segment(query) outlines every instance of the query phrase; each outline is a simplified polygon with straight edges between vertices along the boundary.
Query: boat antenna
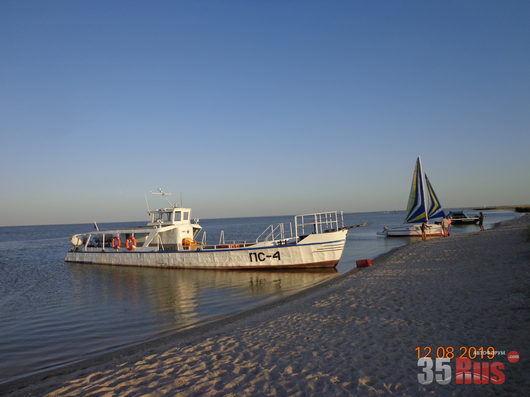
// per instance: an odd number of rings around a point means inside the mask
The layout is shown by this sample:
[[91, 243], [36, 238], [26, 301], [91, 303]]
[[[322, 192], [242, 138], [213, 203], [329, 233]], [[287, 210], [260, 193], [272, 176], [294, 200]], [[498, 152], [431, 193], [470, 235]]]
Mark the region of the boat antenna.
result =
[[146, 204], [148, 214], [150, 214], [151, 211], [150, 210], [149, 203], [147, 198], [147, 194], [145, 192], [144, 197]]
[[162, 188], [158, 188], [158, 191], [156, 192], [151, 192], [151, 194], [155, 195], [159, 195], [163, 196], [170, 205], [172, 207], [178, 207], [178, 206], [170, 201], [170, 200], [166, 197], [171, 195], [171, 193], [167, 192], [165, 192]]

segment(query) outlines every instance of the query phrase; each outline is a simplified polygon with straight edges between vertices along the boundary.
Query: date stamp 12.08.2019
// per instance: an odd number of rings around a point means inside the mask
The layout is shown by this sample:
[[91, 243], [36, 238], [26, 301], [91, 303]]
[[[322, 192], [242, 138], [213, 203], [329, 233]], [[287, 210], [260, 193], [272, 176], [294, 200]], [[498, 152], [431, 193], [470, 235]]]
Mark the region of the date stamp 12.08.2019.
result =
[[[426, 346], [419, 346], [415, 348], [417, 355], [417, 365], [420, 371], [417, 375], [418, 382], [423, 385], [433, 384], [434, 382], [440, 385], [448, 385], [454, 381], [457, 384], [504, 384], [506, 380], [505, 370], [507, 363], [503, 361], [498, 360], [502, 357], [506, 357], [509, 363], [517, 363], [520, 357], [518, 351], [511, 351], [506, 354], [506, 351], [496, 349], [492, 346], [485, 347], [463, 346], [456, 348], [452, 346], [440, 346], [436, 347]], [[455, 376], [453, 379], [453, 361]]]

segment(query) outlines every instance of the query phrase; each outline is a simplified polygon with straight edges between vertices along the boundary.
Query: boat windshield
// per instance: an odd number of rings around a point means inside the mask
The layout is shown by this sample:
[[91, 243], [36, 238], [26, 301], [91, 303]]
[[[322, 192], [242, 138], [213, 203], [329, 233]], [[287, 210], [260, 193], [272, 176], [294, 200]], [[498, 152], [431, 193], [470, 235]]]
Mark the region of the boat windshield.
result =
[[155, 222], [159, 221], [166, 222], [170, 222], [172, 213], [170, 212], [155, 212], [153, 216], [153, 221]]

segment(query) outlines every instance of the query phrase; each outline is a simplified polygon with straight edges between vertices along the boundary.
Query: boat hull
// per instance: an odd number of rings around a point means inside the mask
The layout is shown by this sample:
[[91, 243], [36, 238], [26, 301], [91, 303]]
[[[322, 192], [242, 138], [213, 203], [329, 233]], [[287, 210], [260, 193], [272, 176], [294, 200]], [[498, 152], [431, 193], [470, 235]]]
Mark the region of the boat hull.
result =
[[78, 263], [166, 268], [204, 269], [301, 269], [314, 268], [334, 268], [341, 259], [346, 239], [347, 230], [340, 230], [335, 232], [309, 235], [296, 244], [283, 245], [276, 241], [272, 241], [256, 244], [250, 247], [207, 250], [169, 251], [149, 251], [105, 250], [69, 251], [64, 261]]
[[479, 220], [478, 218], [462, 218], [458, 219], [452, 219], [452, 225], [458, 225], [473, 224], [477, 224]]
[[[422, 237], [421, 225], [411, 224], [413, 225], [405, 225], [400, 227], [390, 228], [385, 231], [387, 237]], [[426, 235], [428, 237], [440, 237], [444, 235], [441, 225], [433, 224], [429, 224], [427, 228]]]

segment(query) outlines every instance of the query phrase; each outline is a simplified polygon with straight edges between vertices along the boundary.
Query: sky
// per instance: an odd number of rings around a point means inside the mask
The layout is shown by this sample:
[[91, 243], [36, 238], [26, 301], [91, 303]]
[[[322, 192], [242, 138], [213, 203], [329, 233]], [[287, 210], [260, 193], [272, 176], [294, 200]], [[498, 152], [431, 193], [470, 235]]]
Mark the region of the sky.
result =
[[444, 207], [530, 204], [530, 2], [524, 0], [502, 1], [315, 1], [311, 0], [167, 1], [51, 1], [1, 0], [0, 11], [0, 226], [141, 220], [145, 218], [145, 194], [160, 187], [174, 194], [171, 199], [192, 208], [196, 217], [207, 218], [283, 215], [335, 209], [356, 212], [405, 209], [415, 160], [418, 155]]

